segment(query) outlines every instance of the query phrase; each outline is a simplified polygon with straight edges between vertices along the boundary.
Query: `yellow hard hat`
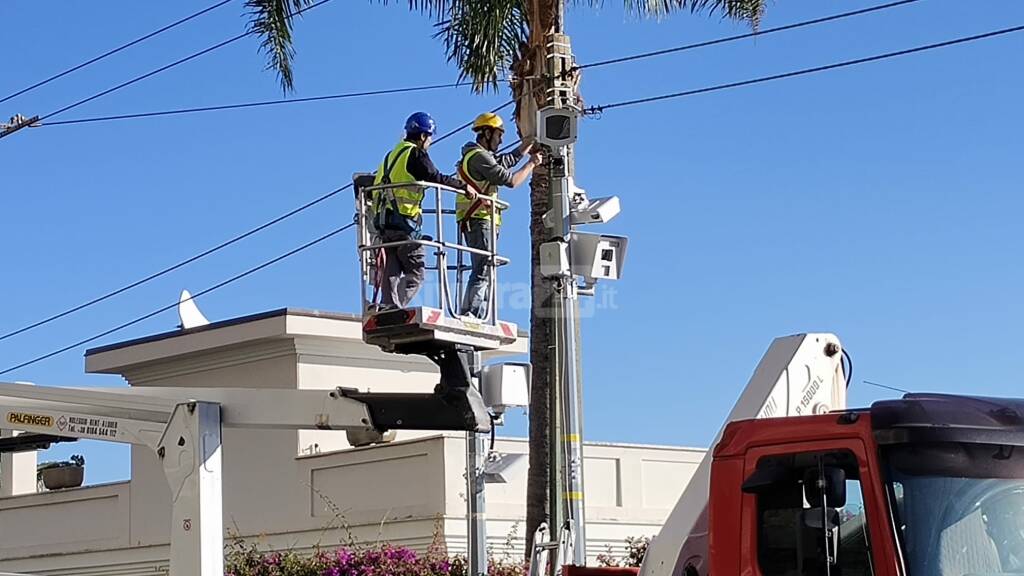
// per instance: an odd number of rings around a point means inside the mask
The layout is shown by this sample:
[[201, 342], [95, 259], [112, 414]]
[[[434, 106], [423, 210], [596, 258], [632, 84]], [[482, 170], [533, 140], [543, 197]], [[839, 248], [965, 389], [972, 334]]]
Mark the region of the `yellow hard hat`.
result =
[[503, 130], [503, 121], [501, 117], [494, 113], [490, 112], [486, 112], [478, 116], [475, 120], [473, 126], [473, 130], [476, 131], [485, 128], [491, 128]]

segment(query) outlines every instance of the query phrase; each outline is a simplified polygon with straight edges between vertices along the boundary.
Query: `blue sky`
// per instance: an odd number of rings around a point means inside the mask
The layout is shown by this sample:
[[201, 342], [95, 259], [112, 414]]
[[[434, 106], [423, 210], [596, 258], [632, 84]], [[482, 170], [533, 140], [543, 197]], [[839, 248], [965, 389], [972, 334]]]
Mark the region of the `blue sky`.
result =
[[[603, 231], [631, 237], [625, 279], [602, 287], [594, 313], [584, 321], [586, 436], [593, 440], [705, 446], [710, 441], [772, 337], [803, 331], [835, 331], [853, 354], [856, 367], [851, 404], [865, 404], [893, 393], [860, 383], [867, 379], [909, 389], [1007, 395], [1019, 393], [1017, 328], [1024, 323], [1021, 156], [1024, 33], [838, 71], [616, 111], [582, 124], [576, 179], [593, 196], [618, 194], [624, 213]], [[156, 271], [333, 189], [359, 170], [372, 169], [398, 137], [405, 115], [420, 108], [434, 113], [443, 132], [508, 99], [506, 93], [477, 96], [463, 88], [417, 94], [27, 130], [0, 141], [3, 266], [0, 332], [9, 331]], [[582, 88], [589, 105], [708, 86], [920, 45], [1024, 23], [1024, 2], [926, 0], [873, 15], [652, 60], [587, 71]], [[455, 81], [427, 19], [398, 5], [339, 0], [312, 11], [297, 25], [296, 97]], [[0, 11], [4, 65], [0, 93], [6, 94], [208, 5], [210, 0], [166, 3], [5, 0]], [[290, 249], [350, 220], [351, 196], [345, 194], [181, 271], [51, 325], [0, 343], [0, 370], [173, 302], [182, 287], [195, 292]], [[277, 98], [282, 94], [249, 38], [60, 116], [64, 119]], [[346, 234], [201, 299], [200, 307], [214, 320], [287, 306], [351, 312], [359, 308], [353, 236]], [[241, 1], [1, 106], [0, 116], [44, 114], [244, 30]], [[686, 13], [656, 22], [627, 17], [613, 0], [602, 11], [572, 10], [568, 24], [578, 59], [586, 62], [743, 32], [741, 25]], [[119, 385], [119, 378], [84, 374], [81, 349], [2, 377], [48, 385]], [[502, 281], [521, 285], [528, 277], [526, 188], [505, 195], [516, 205], [503, 228], [502, 250], [514, 259]], [[84, 452], [90, 483], [128, 477], [126, 448], [82, 443], [51, 450], [44, 459]], [[765, 19], [767, 27], [870, 5], [866, 2], [816, 2], [776, 1]], [[169, 330], [178, 320], [170, 311], [96, 344]], [[431, 151], [440, 167], [453, 166], [462, 135]], [[528, 311], [511, 305], [504, 315], [525, 325]], [[525, 434], [521, 415], [503, 432]]]

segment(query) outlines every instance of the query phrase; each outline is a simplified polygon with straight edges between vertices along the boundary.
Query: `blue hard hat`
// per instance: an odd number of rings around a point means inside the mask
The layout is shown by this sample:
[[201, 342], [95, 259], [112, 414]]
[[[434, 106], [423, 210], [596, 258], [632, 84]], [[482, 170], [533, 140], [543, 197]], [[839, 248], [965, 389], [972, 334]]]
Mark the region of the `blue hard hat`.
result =
[[407, 134], [414, 135], [425, 133], [432, 136], [436, 131], [436, 124], [434, 120], [428, 113], [422, 112], [416, 112], [407, 119], [405, 126], [405, 130]]

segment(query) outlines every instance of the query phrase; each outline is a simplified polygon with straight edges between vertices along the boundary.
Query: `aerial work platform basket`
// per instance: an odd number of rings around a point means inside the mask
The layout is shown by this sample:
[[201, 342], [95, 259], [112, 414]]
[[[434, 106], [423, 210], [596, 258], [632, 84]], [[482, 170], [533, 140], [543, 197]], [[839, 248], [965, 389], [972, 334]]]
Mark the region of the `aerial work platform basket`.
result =
[[[497, 290], [497, 269], [510, 261], [497, 253], [497, 229], [491, 228], [491, 250], [482, 250], [465, 245], [455, 215], [455, 199], [465, 194], [462, 190], [427, 182], [375, 185], [373, 174], [356, 174], [353, 179], [356, 198], [357, 238], [361, 269], [361, 289], [364, 341], [388, 351], [411, 353], [429, 353], [439, 348], [462, 346], [478, 350], [491, 350], [514, 343], [519, 335], [516, 324], [498, 319]], [[425, 303], [404, 308], [384, 308], [380, 304], [384, 250], [407, 245], [423, 245], [425, 252], [425, 268], [436, 277], [436, 298], [419, 295]], [[422, 237], [386, 243], [381, 237], [373, 198], [381, 194], [384, 201], [394, 200], [394, 190], [399, 188], [423, 192], [423, 212]], [[490, 259], [487, 312], [484, 318], [461, 316], [459, 310], [468, 281], [465, 274], [472, 270], [472, 254]], [[479, 196], [486, 210], [503, 211], [509, 205], [499, 199]]]

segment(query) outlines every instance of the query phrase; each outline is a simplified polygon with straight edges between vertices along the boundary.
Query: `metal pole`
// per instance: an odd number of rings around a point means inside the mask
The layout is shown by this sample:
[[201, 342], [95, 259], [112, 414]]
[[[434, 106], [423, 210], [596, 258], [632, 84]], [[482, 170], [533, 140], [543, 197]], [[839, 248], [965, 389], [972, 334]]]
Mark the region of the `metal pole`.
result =
[[[468, 576], [487, 576], [487, 549], [485, 484], [482, 474], [486, 449], [484, 445], [485, 437], [474, 432], [466, 432], [466, 443], [467, 517]], [[473, 374], [478, 374], [480, 369], [480, 354], [475, 352], [471, 355], [470, 369]], [[474, 376], [474, 381], [479, 381]]]
[[579, 373], [575, 351], [578, 344], [575, 332], [577, 304], [575, 294], [575, 283], [570, 281], [564, 289], [571, 294], [567, 298], [569, 302], [564, 307], [563, 325], [565, 334], [566, 364], [566, 387], [564, 395], [566, 421], [563, 439], [566, 453], [565, 473], [567, 477], [565, 498], [573, 528], [573, 564], [577, 566], [586, 566], [586, 538], [584, 496], [584, 476], [582, 446], [582, 418], [580, 413], [581, 393], [579, 382]]
[[[558, 352], [562, 349], [560, 324], [556, 320], [561, 317], [559, 312], [561, 303], [556, 294], [552, 293], [549, 305], [552, 316], [549, 353], [551, 360], [550, 364], [549, 405], [549, 523], [552, 541], [558, 542], [565, 524], [566, 516], [562, 498], [564, 493], [563, 472], [563, 455], [561, 447], [561, 441], [563, 433], [562, 419], [563, 409], [561, 398], [562, 394], [563, 358]], [[560, 563], [565, 561], [558, 553], [559, 548], [556, 547], [550, 556], [551, 574], [558, 574], [561, 569]]]
[[[562, 465], [561, 505], [573, 527], [573, 564], [579, 566], [586, 565], [586, 542], [583, 470], [580, 374], [577, 358], [579, 343], [577, 338], [578, 322], [576, 285], [573, 277], [564, 280], [556, 294], [560, 337], [557, 341], [556, 351], [561, 369], [560, 407], [565, 425], [557, 439], [560, 450], [559, 456], [564, 458]], [[551, 174], [551, 189], [553, 204], [561, 222], [560, 229], [561, 237], [567, 240], [571, 237], [570, 208], [568, 185], [568, 148], [553, 151], [554, 157]]]
[[[552, 500], [552, 517], [556, 508], [563, 512], [572, 527], [572, 565], [586, 566], [586, 539], [582, 441], [583, 435], [581, 410], [582, 386], [579, 348], [578, 299], [574, 277], [561, 280], [561, 287], [552, 295], [557, 304], [552, 308], [556, 311], [554, 331], [559, 334], [553, 352], [559, 366], [559, 378], [552, 380], [552, 388], [558, 390], [552, 394], [552, 422], [552, 464], [559, 462], [559, 500]], [[552, 81], [548, 104], [564, 108], [576, 105], [574, 88], [567, 74], [573, 62], [570, 40], [564, 33], [565, 6], [563, 0], [556, 2], [557, 9], [554, 33], [550, 37], [548, 49], [548, 74]], [[553, 150], [550, 174], [550, 206], [558, 218], [551, 236], [571, 243], [570, 195], [569, 180], [574, 170], [572, 146]]]

